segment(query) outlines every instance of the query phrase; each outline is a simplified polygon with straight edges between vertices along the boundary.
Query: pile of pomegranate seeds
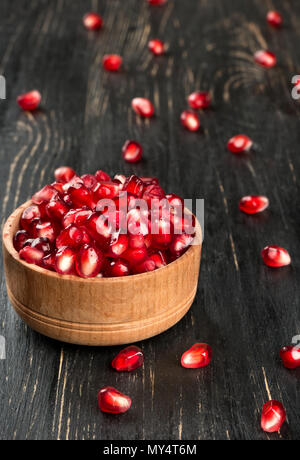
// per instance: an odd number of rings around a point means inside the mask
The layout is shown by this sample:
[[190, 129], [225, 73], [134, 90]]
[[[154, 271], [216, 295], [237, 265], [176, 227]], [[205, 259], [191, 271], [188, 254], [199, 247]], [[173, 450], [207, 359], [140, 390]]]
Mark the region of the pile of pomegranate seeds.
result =
[[270, 68], [275, 66], [277, 62], [276, 56], [271, 52], [267, 50], [259, 50], [254, 54], [254, 58], [255, 62], [263, 67], [265, 67]]
[[[195, 221], [192, 215], [185, 212], [183, 199], [174, 194], [166, 195], [156, 178], [118, 175], [112, 178], [100, 169], [95, 175], [87, 174], [80, 177], [70, 167], [60, 167], [55, 172], [55, 182], [44, 187], [32, 196], [32, 204], [24, 210], [20, 219], [20, 230], [14, 235], [14, 247], [25, 261], [62, 274], [78, 275], [83, 278], [102, 277], [116, 277], [147, 272], [161, 268], [181, 256], [193, 242]], [[141, 153], [139, 144], [129, 141], [125, 145], [123, 151], [124, 158], [128, 161], [137, 161]]]
[[161, 55], [165, 53], [165, 47], [164, 42], [158, 39], [152, 39], [154, 40], [150, 40], [148, 44], [149, 49], [153, 54], [157, 56]]
[[269, 11], [267, 14], [267, 22], [272, 26], [278, 28], [282, 26], [283, 20], [282, 15], [277, 11]]
[[279, 247], [275, 245], [271, 245], [264, 248], [261, 253], [264, 262], [267, 266], [272, 267], [281, 267], [289, 265], [291, 262], [291, 258], [287, 250], [283, 248]]
[[257, 196], [253, 195], [249, 196], [246, 196], [240, 199], [239, 206], [240, 210], [247, 214], [254, 214], [259, 213], [265, 210], [269, 205], [269, 201], [267, 197], [263, 196]]
[[19, 96], [18, 95], [17, 102], [20, 107], [24, 110], [32, 111], [36, 109], [37, 109], [40, 104], [41, 100], [41, 95], [39, 91], [35, 90], [28, 92]]
[[263, 406], [261, 418], [261, 428], [266, 432], [271, 433], [279, 431], [286, 418], [286, 413], [284, 408], [281, 402], [274, 400], [270, 400]]
[[292, 345], [294, 346], [286, 346], [282, 348], [280, 352], [280, 356], [282, 360], [284, 366], [289, 369], [295, 369], [299, 367], [300, 367], [300, 348], [298, 344], [298, 346]]
[[108, 71], [115, 72], [119, 70], [122, 65], [122, 61], [123, 63], [121, 56], [115, 54], [112, 54], [108, 55], [104, 55], [102, 62], [103, 68]]
[[228, 150], [233, 153], [237, 154], [248, 151], [250, 150], [253, 144], [252, 140], [247, 136], [243, 134], [239, 134], [239, 135], [234, 136], [228, 141], [227, 146]]
[[212, 354], [212, 349], [209, 344], [203, 343], [196, 343], [188, 350], [182, 355], [181, 360], [181, 365], [186, 368], [199, 368], [207, 366], [211, 362]]
[[88, 12], [83, 18], [83, 23], [85, 27], [89, 30], [96, 30], [100, 29], [103, 25], [103, 20], [99, 14], [92, 12]]
[[100, 389], [98, 393], [98, 405], [101, 411], [106, 413], [117, 414], [123, 413], [129, 410], [132, 402], [130, 397], [120, 392], [113, 387], [107, 386]]

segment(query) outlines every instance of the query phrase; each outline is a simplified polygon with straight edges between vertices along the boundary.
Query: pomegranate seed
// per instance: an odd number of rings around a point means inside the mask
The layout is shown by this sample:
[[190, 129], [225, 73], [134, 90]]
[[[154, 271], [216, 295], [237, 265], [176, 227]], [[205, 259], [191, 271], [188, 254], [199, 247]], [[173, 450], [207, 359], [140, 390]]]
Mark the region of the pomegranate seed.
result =
[[145, 187], [144, 192], [142, 197], [146, 202], [149, 208], [150, 208], [153, 200], [159, 201], [166, 197], [163, 189], [158, 185], [153, 184], [155, 185], [150, 185]]
[[134, 195], [139, 198], [143, 195], [144, 185], [140, 178], [134, 175], [133, 175], [128, 178], [123, 186], [123, 191], [125, 191]]
[[80, 226], [84, 224], [92, 214], [92, 210], [85, 208], [87, 209], [81, 208], [83, 209], [77, 209], [68, 211], [68, 213], [63, 217], [62, 224], [64, 228], [68, 227], [69, 225], [74, 224]]
[[51, 253], [44, 257], [43, 258], [42, 263], [45, 268], [54, 271], [55, 269], [55, 253]]
[[255, 214], [264, 211], [269, 205], [269, 201], [267, 197], [263, 196], [245, 196], [240, 200], [239, 205], [240, 210], [248, 214]]
[[41, 216], [40, 210], [38, 206], [34, 205], [27, 207], [23, 212], [20, 220], [20, 224], [22, 228], [22, 229], [26, 230], [30, 232], [32, 224], [33, 219], [39, 219]]
[[43, 251], [37, 248], [32, 247], [28, 245], [26, 245], [19, 251], [19, 255], [21, 259], [23, 259], [28, 263], [37, 265], [41, 265], [44, 255]]
[[233, 137], [228, 141], [227, 146], [229, 151], [233, 153], [241, 153], [250, 150], [253, 144], [252, 140], [247, 136], [242, 134], [240, 134]]
[[164, 4], [168, 1], [166, 0], [147, 0], [149, 4], [153, 5], [157, 5], [159, 6]]
[[188, 350], [182, 355], [181, 360], [181, 365], [186, 368], [199, 368], [207, 366], [211, 362], [212, 354], [212, 348], [208, 344], [204, 343], [196, 343]]
[[283, 363], [286, 368], [290, 369], [294, 369], [300, 366], [300, 350], [299, 346], [286, 346], [281, 349], [280, 354]]
[[104, 216], [99, 213], [93, 213], [86, 222], [85, 226], [88, 232], [93, 239], [95, 239], [100, 246], [106, 246], [109, 242], [112, 235], [112, 230], [111, 226], [108, 221]]
[[112, 199], [116, 197], [118, 195], [120, 187], [116, 182], [102, 182], [102, 183], [98, 185], [94, 191], [94, 199], [97, 203], [98, 200], [107, 199]]
[[106, 277], [113, 277], [128, 276], [130, 273], [129, 263], [126, 261], [122, 259], [117, 259], [109, 262], [108, 266], [106, 267], [105, 274]]
[[271, 400], [264, 404], [262, 411], [261, 420], [261, 428], [266, 432], [270, 433], [279, 431], [286, 418], [286, 413], [284, 408], [281, 402], [275, 400]]
[[271, 52], [267, 50], [259, 50], [254, 54], [254, 58], [255, 62], [263, 67], [265, 67], [270, 68], [275, 66], [277, 61], [276, 56]]
[[192, 243], [193, 239], [193, 236], [185, 233], [177, 235], [175, 235], [169, 247], [170, 253], [176, 257], [180, 257], [189, 247]]
[[36, 238], [31, 242], [31, 246], [32, 248], [36, 248], [40, 250], [44, 253], [44, 256], [48, 255], [51, 251], [51, 247], [50, 242], [48, 238]]
[[171, 207], [176, 208], [184, 209], [184, 202], [182, 198], [175, 194], [167, 194], [166, 197]]
[[118, 258], [127, 250], [128, 246], [128, 239], [127, 235], [117, 233], [114, 235], [112, 235], [112, 237], [109, 248], [107, 256], [110, 257], [114, 258]]
[[181, 122], [184, 127], [190, 131], [198, 131], [200, 127], [200, 121], [198, 115], [194, 112], [190, 110], [186, 110], [182, 112], [181, 117]]
[[142, 366], [144, 359], [144, 355], [141, 349], [136, 346], [132, 345], [125, 348], [118, 353], [112, 362], [112, 367], [118, 371], [132, 371]]
[[273, 267], [280, 267], [289, 265], [291, 262], [291, 258], [289, 254], [286, 249], [279, 247], [275, 245], [270, 245], [272, 246], [267, 246], [262, 250], [261, 254], [265, 264], [268, 266]]
[[143, 151], [141, 146], [138, 142], [127, 140], [122, 149], [122, 155], [124, 160], [130, 163], [135, 163], [141, 160], [142, 156], [142, 151]]
[[146, 213], [143, 212], [138, 209], [133, 209], [128, 212], [127, 217], [127, 226], [128, 232], [132, 235], [138, 235], [140, 234], [144, 236], [149, 233], [148, 224], [148, 212]]
[[157, 269], [161, 268], [167, 265], [167, 260], [164, 253], [161, 251], [158, 252], [153, 254], [149, 256], [149, 259], [153, 261], [154, 262]]
[[103, 20], [100, 15], [94, 12], [90, 12], [86, 14], [85, 14], [83, 18], [83, 23], [85, 27], [89, 30], [97, 30], [101, 28], [103, 24]]
[[102, 265], [104, 260], [104, 257], [101, 251], [95, 247], [85, 244], [80, 250], [76, 258], [76, 262], [75, 264], [77, 273], [80, 277], [87, 278], [93, 277], [97, 276], [100, 271]]
[[129, 246], [134, 249], [144, 248], [145, 246], [145, 240], [143, 234], [134, 234], [129, 236]]
[[13, 242], [14, 248], [19, 252], [24, 246], [26, 241], [30, 238], [30, 237], [27, 231], [25, 230], [20, 230], [14, 235]]
[[114, 179], [117, 180], [122, 184], [124, 184], [126, 180], [126, 177], [123, 175], [116, 175], [115, 174]]
[[28, 92], [21, 95], [17, 97], [17, 102], [22, 109], [25, 110], [31, 111], [37, 109], [40, 104], [41, 100], [41, 95], [39, 91], [35, 90]]
[[142, 177], [140, 178], [146, 186], [151, 185], [159, 185], [159, 182], [157, 178], [153, 177]]
[[56, 239], [56, 246], [58, 249], [62, 247], [67, 246], [71, 248], [79, 247], [82, 242], [83, 238], [83, 234], [81, 230], [73, 224], [70, 225], [70, 226], [65, 229], [62, 230]]
[[191, 108], [194, 109], [205, 109], [210, 107], [211, 103], [211, 97], [209, 93], [210, 92], [202, 92], [198, 91], [189, 95], [188, 99], [188, 103]]
[[154, 107], [150, 100], [146, 98], [145, 98], [138, 97], [133, 99], [131, 104], [134, 111], [138, 114], [143, 117], [152, 117], [154, 114]]
[[172, 230], [171, 225], [169, 220], [161, 218], [161, 219], [153, 221], [151, 224], [152, 246], [161, 249], [163, 249], [170, 245], [172, 238]]
[[54, 176], [57, 182], [64, 182], [62, 183], [69, 182], [75, 175], [75, 171], [71, 168], [67, 166], [64, 166], [57, 168], [54, 173]]
[[106, 55], [103, 57], [102, 64], [105, 70], [109, 71], [114, 72], [118, 71], [122, 65], [122, 59], [119, 55], [113, 54], [109, 55]]
[[81, 185], [84, 185], [83, 180], [79, 177], [75, 175], [75, 176], [71, 177], [73, 178], [68, 182], [63, 184], [62, 189], [63, 187], [63, 192], [69, 192], [69, 189], [73, 188], [77, 188]]
[[93, 208], [94, 204], [92, 195], [91, 191], [87, 189], [84, 185], [83, 185], [76, 188], [71, 188], [69, 192], [71, 200], [75, 206], [79, 207], [88, 206], [89, 208]]
[[108, 174], [101, 170], [97, 170], [95, 174], [96, 180], [99, 182], [110, 182], [111, 180], [110, 176]]
[[87, 189], [91, 189], [97, 184], [97, 180], [96, 180], [95, 176], [94, 176], [90, 174], [86, 174], [82, 176], [81, 175], [82, 182], [83, 180], [84, 185]]
[[74, 250], [70, 248], [66, 247], [61, 247], [57, 252], [55, 258], [55, 268], [58, 273], [63, 274], [75, 274], [75, 266], [76, 254]]
[[147, 251], [145, 247], [144, 248], [132, 249], [134, 248], [129, 248], [122, 254], [122, 258], [123, 258], [128, 261], [131, 267], [133, 267], [139, 264], [144, 261], [147, 257]]
[[283, 20], [282, 15], [277, 11], [269, 11], [267, 14], [267, 22], [272, 26], [278, 28], [282, 26]]
[[113, 387], [106, 386], [100, 389], [98, 393], [98, 405], [101, 411], [104, 412], [116, 414], [123, 413], [129, 410], [131, 406], [131, 399], [129, 396], [125, 395], [117, 390]]
[[54, 182], [50, 185], [58, 192], [60, 193], [58, 194], [62, 194], [64, 193], [63, 184], [62, 182]]
[[161, 55], [165, 53], [165, 47], [164, 42], [158, 39], [152, 39], [154, 40], [150, 40], [148, 44], [149, 49], [153, 54], [157, 56]]
[[44, 221], [46, 222], [38, 222], [35, 226], [35, 232], [34, 232], [36, 237], [44, 238], [48, 238], [51, 243], [52, 243], [56, 240], [55, 239], [59, 233], [59, 229], [57, 225], [55, 223], [48, 221]]
[[151, 259], [149, 258], [145, 260], [138, 264], [134, 265], [133, 270], [134, 268], [134, 272], [138, 274], [152, 271], [156, 269], [156, 265], [154, 261]]
[[39, 191], [33, 195], [32, 200], [34, 204], [41, 204], [44, 202], [48, 202], [52, 199], [56, 197], [58, 194], [57, 190], [54, 187], [50, 185], [46, 185]]
[[61, 220], [64, 216], [69, 210], [67, 206], [64, 202], [64, 201], [59, 198], [55, 198], [55, 199], [49, 202], [46, 206], [46, 211], [49, 218], [51, 219]]

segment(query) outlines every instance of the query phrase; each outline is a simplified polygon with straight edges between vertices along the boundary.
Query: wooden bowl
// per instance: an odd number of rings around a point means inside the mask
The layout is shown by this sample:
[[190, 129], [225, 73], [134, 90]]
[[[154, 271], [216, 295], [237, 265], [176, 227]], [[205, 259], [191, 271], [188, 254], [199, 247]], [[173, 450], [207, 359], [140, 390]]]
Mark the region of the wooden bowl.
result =
[[114, 345], [131, 343], [154, 336], [168, 329], [180, 320], [190, 308], [196, 294], [201, 254], [201, 229], [198, 221], [196, 231], [197, 245], [191, 246], [183, 256], [161, 269], [147, 273], [117, 278], [101, 278], [85, 279], [71, 275], [61, 275], [21, 260], [13, 245], [13, 236], [19, 228], [19, 220], [24, 209], [30, 205], [29, 201], [18, 208], [6, 221], [3, 231], [3, 245], [4, 263], [8, 296], [17, 313], [31, 327], [42, 334], [61, 341], [86, 345]]

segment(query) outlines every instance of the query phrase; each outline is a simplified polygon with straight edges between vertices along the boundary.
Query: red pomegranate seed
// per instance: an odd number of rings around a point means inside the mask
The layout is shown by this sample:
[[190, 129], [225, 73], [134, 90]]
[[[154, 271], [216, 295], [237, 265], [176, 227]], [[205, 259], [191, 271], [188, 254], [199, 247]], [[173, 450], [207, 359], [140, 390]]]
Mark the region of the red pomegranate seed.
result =
[[153, 54], [157, 56], [161, 55], [165, 53], [165, 47], [164, 42], [158, 39], [153, 39], [149, 41], [148, 45], [149, 49]]
[[102, 246], [108, 244], [110, 239], [112, 235], [112, 230], [111, 226], [108, 221], [107, 218], [99, 213], [93, 213], [86, 222], [85, 226], [88, 232], [92, 238], [96, 240], [98, 244]]
[[24, 246], [26, 241], [30, 238], [30, 237], [27, 231], [25, 230], [20, 230], [14, 235], [13, 242], [14, 248], [19, 252]]
[[134, 175], [133, 175], [128, 178], [123, 186], [123, 191], [125, 191], [134, 195], [139, 198], [143, 195], [144, 185], [141, 179]]
[[252, 140], [247, 136], [242, 134], [241, 134], [234, 136], [228, 141], [227, 146], [229, 151], [236, 154], [237, 153], [241, 153], [250, 150], [253, 144]]
[[146, 98], [137, 97], [132, 100], [131, 104], [134, 111], [138, 114], [143, 117], [152, 117], [154, 114], [154, 107], [150, 100]]
[[57, 252], [55, 258], [55, 268], [58, 273], [63, 274], [75, 274], [75, 267], [76, 253], [73, 249], [66, 247], [61, 247]]
[[147, 259], [138, 264], [134, 265], [133, 268], [134, 272], [137, 274], [139, 274], [152, 271], [156, 269], [156, 265], [154, 261], [152, 259], [148, 258]]
[[147, 0], [149, 4], [153, 5], [157, 5], [159, 6], [164, 4], [168, 1], [166, 0]]
[[21, 259], [23, 259], [28, 263], [37, 265], [41, 265], [43, 257], [44, 257], [44, 252], [41, 250], [37, 248], [32, 247], [28, 245], [26, 245], [19, 251], [19, 255]]
[[101, 170], [97, 170], [95, 174], [96, 180], [99, 182], [110, 182], [111, 180], [110, 176], [108, 174]]
[[92, 189], [97, 183], [96, 177], [91, 174], [86, 174], [82, 176], [81, 175], [82, 182], [83, 180], [84, 186], [88, 189]]
[[147, 252], [146, 248], [139, 248], [137, 249], [129, 248], [122, 254], [122, 258], [123, 258], [128, 261], [131, 267], [133, 267], [139, 264], [144, 261], [147, 257]]
[[170, 253], [176, 257], [177, 257], [181, 256], [188, 248], [192, 243], [193, 241], [193, 236], [185, 233], [181, 234], [175, 235], [169, 247]]
[[36, 248], [40, 250], [44, 253], [44, 256], [48, 255], [51, 251], [51, 247], [50, 242], [48, 239], [49, 238], [36, 238], [31, 242], [31, 246], [32, 248]]
[[275, 66], [277, 62], [276, 56], [271, 52], [267, 50], [259, 50], [254, 54], [254, 58], [255, 62], [263, 67], [265, 67], [270, 68]]
[[261, 428], [266, 432], [270, 433], [279, 431], [286, 418], [286, 413], [284, 408], [281, 402], [275, 400], [271, 400], [264, 404], [262, 411], [261, 420]]
[[86, 14], [85, 14], [83, 18], [83, 23], [85, 27], [89, 30], [97, 30], [101, 28], [103, 24], [103, 20], [100, 15], [94, 12], [90, 12]]
[[94, 199], [97, 203], [98, 200], [107, 199], [111, 199], [115, 198], [118, 194], [120, 189], [120, 187], [118, 183], [109, 181], [111, 182], [101, 182], [101, 184], [98, 184], [94, 190]]
[[287, 250], [283, 248], [279, 247], [275, 245], [270, 245], [272, 246], [267, 246], [262, 250], [261, 254], [265, 264], [268, 266], [273, 267], [281, 267], [289, 265], [291, 262], [291, 258]]
[[112, 237], [107, 255], [108, 257], [117, 258], [118, 258], [127, 250], [128, 246], [128, 239], [127, 235], [117, 233], [112, 235]]
[[55, 198], [46, 205], [46, 212], [49, 218], [55, 219], [60, 221], [69, 210], [68, 206], [64, 203], [64, 201], [59, 198]]
[[170, 244], [172, 240], [172, 236], [173, 232], [171, 224], [169, 220], [162, 218], [161, 219], [152, 221], [151, 224], [152, 246], [159, 249], [163, 249], [167, 248]]
[[126, 176], [122, 175], [116, 175], [115, 174], [114, 179], [117, 180], [122, 184], [124, 184], [126, 180]]
[[101, 251], [95, 247], [85, 244], [80, 250], [76, 258], [76, 262], [75, 264], [77, 273], [80, 277], [87, 278], [93, 277], [97, 276], [100, 271], [102, 265], [104, 261], [104, 257]]
[[59, 229], [57, 225], [53, 222], [47, 221], [43, 221], [45, 222], [37, 222], [35, 226], [35, 230], [34, 233], [36, 237], [44, 238], [48, 238], [51, 243], [53, 243], [59, 232]]
[[33, 195], [32, 200], [34, 204], [41, 204], [44, 202], [48, 202], [52, 199], [58, 195], [58, 193], [56, 189], [52, 186], [50, 185], [46, 185], [39, 191]]
[[184, 202], [182, 198], [175, 194], [167, 194], [166, 197], [171, 207], [175, 208], [179, 208], [183, 210], [184, 208]]
[[76, 227], [73, 223], [70, 226], [62, 230], [56, 239], [56, 246], [58, 249], [62, 247], [67, 246], [71, 248], [74, 248], [79, 247], [82, 242], [83, 238], [83, 234], [80, 228]]
[[98, 393], [98, 405], [101, 411], [104, 412], [116, 414], [123, 413], [129, 410], [132, 402], [130, 397], [120, 392], [113, 387], [106, 386], [100, 389]]
[[138, 142], [130, 140], [127, 140], [122, 149], [122, 155], [124, 160], [130, 163], [135, 163], [141, 160], [142, 156], [142, 151], [143, 151], [142, 147]]
[[211, 362], [212, 354], [212, 349], [209, 344], [203, 343], [195, 343], [191, 348], [184, 353], [181, 358], [181, 365], [186, 368], [199, 368], [207, 366]]
[[299, 345], [297, 346], [293, 345], [295, 346], [286, 346], [281, 349], [280, 354], [283, 363], [286, 368], [290, 369], [294, 369], [300, 366], [300, 349]]
[[259, 213], [265, 210], [269, 205], [269, 201], [267, 197], [263, 196], [255, 196], [251, 195], [253, 196], [246, 196], [241, 199], [239, 203], [239, 206], [240, 210], [247, 214], [254, 214]]
[[81, 185], [84, 185], [83, 180], [79, 177], [75, 175], [76, 176], [73, 176], [71, 180], [66, 183], [65, 182], [62, 186], [63, 192], [69, 192], [69, 189], [73, 188], [77, 188]]
[[71, 168], [67, 166], [64, 166], [57, 168], [54, 173], [54, 176], [57, 182], [64, 182], [62, 183], [69, 182], [75, 175], [75, 171]]
[[205, 109], [210, 107], [211, 105], [211, 97], [209, 93], [210, 92], [202, 92], [198, 91], [189, 95], [188, 100], [189, 106], [193, 109]]
[[112, 367], [118, 371], [132, 371], [142, 366], [144, 359], [144, 355], [141, 349], [136, 346], [132, 345], [125, 348], [118, 353], [112, 362]]
[[102, 64], [105, 70], [109, 71], [114, 72], [118, 71], [122, 65], [122, 59], [119, 55], [113, 54], [109, 55], [106, 55], [103, 57]]
[[150, 210], [152, 202], [154, 200], [155, 200], [153, 204], [156, 204], [165, 198], [165, 193], [163, 189], [158, 185], [152, 184], [154, 185], [149, 185], [145, 187], [144, 192], [142, 196], [143, 200], [145, 200]]
[[94, 208], [94, 204], [92, 194], [90, 190], [88, 189], [83, 185], [77, 188], [73, 188], [73, 187], [69, 190], [69, 194], [72, 202], [76, 207], [80, 207], [87, 206], [90, 208]]
[[152, 185], [159, 185], [159, 182], [157, 178], [153, 177], [141, 177], [140, 179], [142, 180], [145, 185], [145, 186]]
[[149, 260], [150, 259], [154, 262], [157, 269], [161, 268], [167, 265], [167, 260], [165, 255], [162, 250], [158, 252], [153, 254], [149, 256]]
[[129, 246], [134, 249], [144, 248], [145, 246], [145, 239], [143, 235], [144, 234], [134, 234], [129, 236]]
[[130, 274], [130, 270], [129, 263], [126, 261], [122, 259], [117, 259], [109, 262], [108, 266], [106, 267], [105, 274], [106, 277], [114, 277], [127, 276]]
[[20, 224], [22, 228], [22, 229], [26, 230], [30, 232], [32, 224], [33, 219], [39, 219], [41, 216], [40, 210], [38, 206], [34, 205], [27, 207], [23, 212], [20, 220]]
[[127, 226], [128, 232], [132, 235], [138, 235], [140, 234], [144, 236], [149, 233], [148, 224], [148, 211], [145, 213], [142, 211], [138, 209], [133, 209], [128, 212], [127, 217]]
[[182, 112], [181, 117], [181, 122], [182, 124], [187, 130], [192, 131], [198, 131], [200, 127], [200, 121], [198, 115], [194, 112], [190, 110], [186, 110]]
[[18, 95], [17, 102], [22, 109], [25, 110], [31, 111], [37, 109], [40, 104], [41, 100], [41, 95], [39, 91], [35, 90], [28, 92], [19, 96]]
[[277, 11], [269, 11], [267, 14], [267, 22], [272, 26], [278, 28], [282, 26], [283, 20], [282, 15]]
[[62, 223], [63, 227], [65, 228], [72, 224], [74, 224], [80, 226], [84, 224], [92, 214], [92, 210], [85, 208], [87, 209], [81, 208], [83, 209], [73, 209], [69, 211], [68, 212], [63, 218]]
[[42, 264], [45, 268], [54, 271], [55, 269], [55, 257], [56, 257], [55, 253], [51, 253], [44, 257], [43, 256]]

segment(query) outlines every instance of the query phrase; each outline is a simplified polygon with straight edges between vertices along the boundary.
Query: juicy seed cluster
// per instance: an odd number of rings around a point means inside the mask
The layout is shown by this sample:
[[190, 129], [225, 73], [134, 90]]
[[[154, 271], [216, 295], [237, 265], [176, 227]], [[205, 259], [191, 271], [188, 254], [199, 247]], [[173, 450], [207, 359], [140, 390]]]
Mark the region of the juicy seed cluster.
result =
[[[102, 277], [120, 277], [152, 271], [163, 267], [181, 256], [191, 246], [194, 236], [195, 218], [184, 211], [184, 201], [175, 194], [166, 195], [156, 178], [118, 175], [112, 179], [108, 174], [100, 170], [95, 173], [78, 176], [72, 168], [64, 166], [55, 170], [55, 182], [45, 186], [33, 195], [31, 205], [24, 209], [20, 219], [20, 228], [14, 236], [14, 246], [20, 257], [28, 263], [35, 264], [63, 275], [77, 275], [83, 278]], [[124, 158], [128, 161], [138, 161], [141, 153], [139, 144], [129, 140], [125, 145], [123, 151]]]

